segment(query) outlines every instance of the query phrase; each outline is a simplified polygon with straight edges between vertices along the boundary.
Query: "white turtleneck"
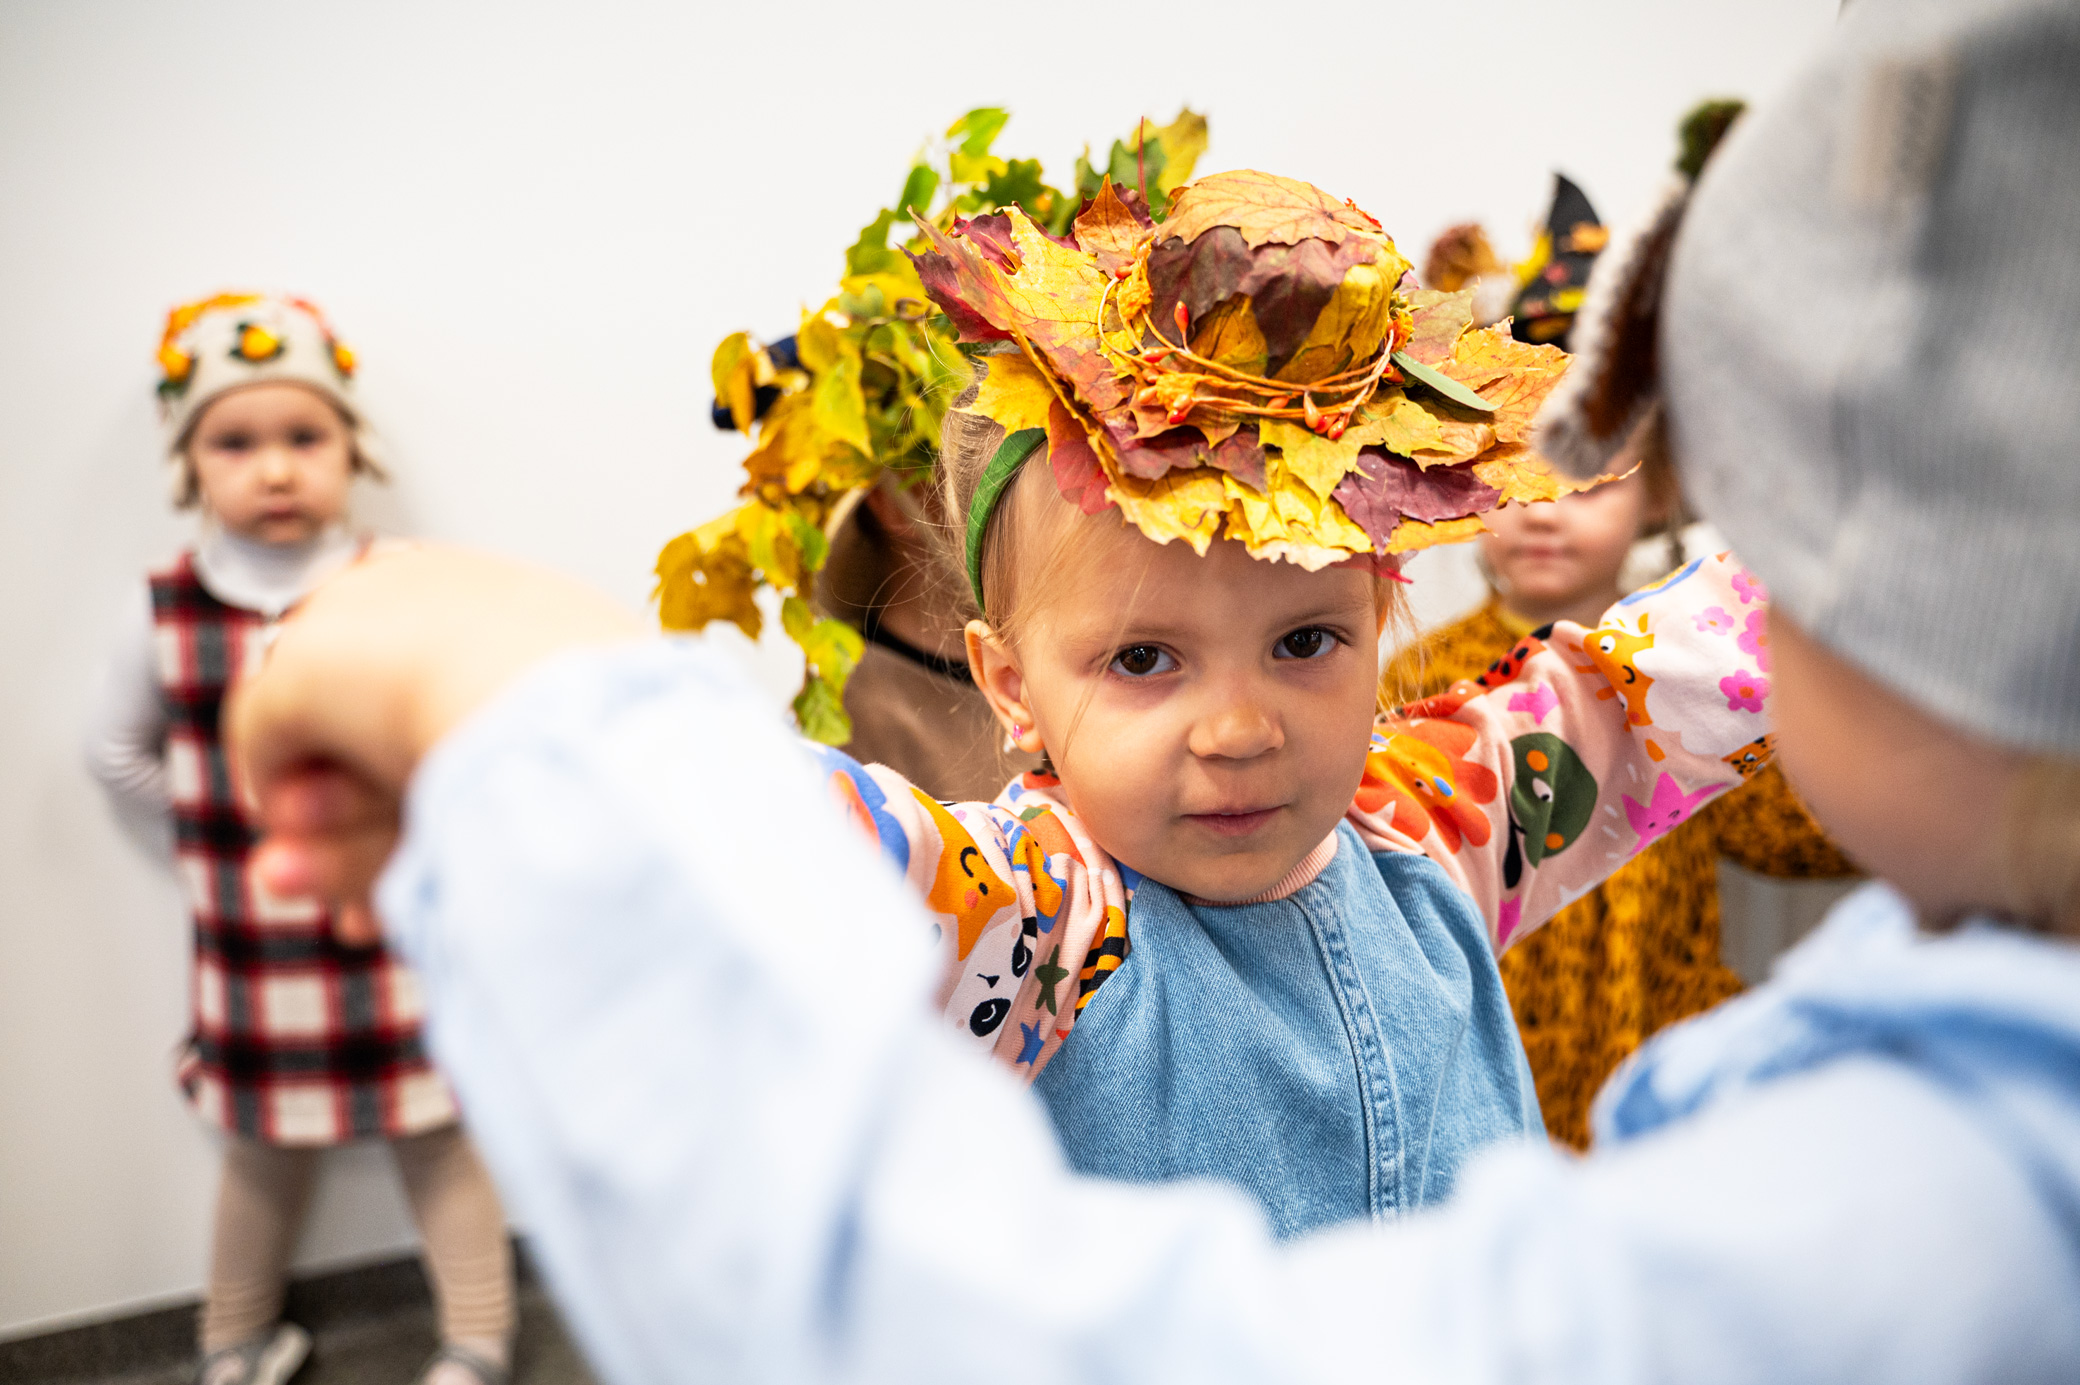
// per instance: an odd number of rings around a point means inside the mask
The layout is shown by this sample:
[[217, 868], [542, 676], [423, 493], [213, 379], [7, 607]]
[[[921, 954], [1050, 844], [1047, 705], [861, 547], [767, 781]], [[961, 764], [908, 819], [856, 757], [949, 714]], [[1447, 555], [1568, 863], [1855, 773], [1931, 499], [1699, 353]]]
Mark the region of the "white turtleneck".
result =
[[[163, 758], [168, 715], [161, 695], [149, 585], [141, 583], [123, 616], [119, 637], [91, 702], [86, 745], [88, 767], [110, 792], [133, 808], [164, 811], [168, 801]], [[332, 526], [304, 544], [274, 545], [236, 535], [205, 517], [193, 557], [201, 585], [220, 601], [275, 619], [320, 582], [353, 560], [362, 542], [343, 525]]]

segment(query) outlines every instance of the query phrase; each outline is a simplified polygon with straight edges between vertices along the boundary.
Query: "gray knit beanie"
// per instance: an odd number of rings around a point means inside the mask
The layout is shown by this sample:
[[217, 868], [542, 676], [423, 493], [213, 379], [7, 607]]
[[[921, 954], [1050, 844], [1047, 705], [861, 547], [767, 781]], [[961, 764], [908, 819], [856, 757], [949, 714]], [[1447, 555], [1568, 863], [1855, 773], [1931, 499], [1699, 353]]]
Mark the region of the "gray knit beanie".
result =
[[2017, 748], [2080, 756], [2080, 0], [1855, 0], [1825, 50], [1782, 97], [1747, 115], [1694, 188], [1670, 199], [1659, 256], [1650, 242], [1607, 257], [1613, 273], [1590, 293], [1603, 325], [1577, 389], [1553, 402], [1577, 416], [1549, 420], [1550, 454], [1567, 470], [1595, 465], [1609, 440], [1660, 403], [1687, 494], [1768, 586], [1774, 603], [1825, 645], [1940, 718]]

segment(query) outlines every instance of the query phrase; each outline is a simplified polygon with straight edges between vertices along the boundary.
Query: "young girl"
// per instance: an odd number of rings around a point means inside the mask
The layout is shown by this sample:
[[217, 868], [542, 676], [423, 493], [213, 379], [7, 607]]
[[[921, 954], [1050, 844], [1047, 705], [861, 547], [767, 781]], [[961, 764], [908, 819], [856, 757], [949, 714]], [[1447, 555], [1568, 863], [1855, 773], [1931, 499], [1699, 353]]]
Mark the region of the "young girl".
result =
[[[1667, 415], [1690, 493], [1775, 584], [1770, 700], [1787, 770], [1825, 826], [1889, 883], [1865, 887], [1762, 988], [1653, 1040], [1606, 1093], [1590, 1158], [1523, 1141], [1483, 1156], [1447, 1209], [1274, 1247], [1243, 1200], [1209, 1187], [1124, 1188], [1064, 1171], [1038, 1103], [971, 1059], [919, 1008], [938, 971], [915, 945], [917, 911], [831, 819], [760, 697], [713, 652], [643, 639], [631, 615], [543, 574], [443, 553], [366, 564], [315, 597], [230, 717], [272, 834], [259, 866], [277, 888], [364, 901], [379, 865], [385, 926], [428, 971], [435, 1034], [604, 1380], [626, 1385], [682, 1379], [1099, 1381], [1840, 1382], [1898, 1385], [2073, 1381], [2080, 1361], [2080, 875], [2080, 417], [2073, 410], [2080, 286], [2071, 258], [2080, 36], [2067, 5], [1857, 0], [1819, 63], [1738, 135], [1700, 189], [1655, 320], [1614, 359], [1668, 370]], [[1655, 636], [1735, 611], [1748, 580]], [[1666, 663], [1641, 687], [1662, 750]]]
[[[1717, 858], [1728, 855], [1750, 869], [1781, 876], [1841, 876], [1855, 869], [1813, 824], [1775, 766], [1756, 759], [1751, 778], [1657, 841], [1500, 961], [1501, 973], [1525, 1044], [1548, 1134], [1579, 1150], [1589, 1145], [1591, 1101], [1618, 1064], [1650, 1034], [1738, 993], [1742, 980], [1721, 961]], [[1532, 631], [1565, 619], [1591, 625], [1620, 598], [1619, 572], [1637, 541], [1674, 523], [1681, 506], [1664, 450], [1655, 445], [1625, 479], [1554, 501], [1503, 507], [1485, 517], [1489, 532], [1477, 540], [1494, 595], [1484, 608], [1413, 643], [1393, 660], [1381, 685], [1384, 698], [1425, 698], [1486, 671]]]
[[1463, 1158], [1486, 1143], [1539, 1129], [1537, 1102], [1494, 957], [1741, 776], [1766, 691], [1728, 611], [1757, 609], [1733, 564], [1702, 559], [1589, 632], [1568, 623], [1524, 640], [1490, 679], [1375, 725], [1375, 642], [1397, 605], [1390, 579], [1399, 550], [1473, 533], [1496, 501], [1559, 492], [1523, 444], [1523, 428], [1566, 358], [1470, 325], [1471, 295], [1421, 294], [1402, 282], [1407, 266], [1367, 216], [1307, 185], [1245, 171], [1184, 188], [1160, 227], [1105, 193], [1076, 224], [1077, 250], [1048, 239], [1016, 212], [964, 224], [919, 261], [926, 285], [969, 340], [999, 343], [950, 419], [942, 464], [971, 611], [968, 660], [1015, 746], [1051, 760], [989, 804], [939, 804], [890, 771], [829, 754], [835, 791], [910, 877], [940, 922], [946, 1017], [1039, 1089], [1076, 1168], [1143, 1182], [1209, 1176], [1247, 1188], [1281, 1234], [1412, 1209], [1448, 1194]]
[[317, 583], [353, 562], [368, 544], [346, 526], [352, 478], [379, 474], [351, 393], [355, 359], [314, 306], [302, 300], [229, 292], [172, 311], [158, 353], [175, 502], [201, 509], [199, 542], [168, 568], [150, 575], [112, 670], [92, 746], [93, 767], [111, 790], [136, 806], [173, 814], [177, 868], [195, 919], [194, 1026], [179, 1060], [178, 1081], [198, 1113], [227, 1133], [201, 1327], [200, 1385], [272, 1385], [295, 1374], [311, 1346], [303, 1328], [279, 1320], [287, 1270], [323, 1148], [370, 1136], [390, 1140], [421, 1235], [439, 1305], [444, 1346], [425, 1374], [430, 1385], [499, 1385], [515, 1320], [510, 1252], [497, 1194], [458, 1124], [453, 1097], [424, 1054], [416, 980], [382, 949], [340, 946], [319, 909], [274, 897], [244, 876], [253, 834], [231, 789], [217, 718], [229, 681], [260, 653], [280, 618]]

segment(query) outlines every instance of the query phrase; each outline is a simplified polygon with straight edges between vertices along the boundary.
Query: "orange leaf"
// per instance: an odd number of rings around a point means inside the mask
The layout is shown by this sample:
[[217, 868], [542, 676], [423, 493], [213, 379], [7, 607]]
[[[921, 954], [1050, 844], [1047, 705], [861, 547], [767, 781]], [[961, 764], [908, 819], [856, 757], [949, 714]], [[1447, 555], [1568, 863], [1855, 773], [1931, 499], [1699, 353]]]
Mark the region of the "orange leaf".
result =
[[1390, 537], [1387, 549], [1388, 553], [1407, 553], [1430, 547], [1461, 542], [1477, 537], [1486, 528], [1479, 515], [1432, 524], [1414, 520], [1405, 520], [1397, 526]]
[[1499, 441], [1507, 444], [1527, 442], [1531, 421], [1566, 369], [1570, 358], [1557, 347], [1519, 343], [1500, 327], [1469, 330], [1458, 339], [1451, 358], [1438, 364], [1445, 374], [1474, 389], [1495, 408], [1489, 420]]
[[1500, 491], [1504, 500], [1522, 503], [1555, 500], [1565, 495], [1588, 489], [1610, 478], [1605, 477], [1577, 480], [1554, 471], [1540, 455], [1522, 443], [1505, 443], [1493, 448], [1472, 464], [1472, 470], [1482, 482]]
[[1153, 222], [1119, 198], [1111, 179], [1106, 177], [1091, 204], [1073, 221], [1075, 239], [1082, 248], [1096, 257], [1099, 268], [1108, 275], [1117, 275], [1120, 269], [1134, 261], [1142, 244], [1152, 234]]

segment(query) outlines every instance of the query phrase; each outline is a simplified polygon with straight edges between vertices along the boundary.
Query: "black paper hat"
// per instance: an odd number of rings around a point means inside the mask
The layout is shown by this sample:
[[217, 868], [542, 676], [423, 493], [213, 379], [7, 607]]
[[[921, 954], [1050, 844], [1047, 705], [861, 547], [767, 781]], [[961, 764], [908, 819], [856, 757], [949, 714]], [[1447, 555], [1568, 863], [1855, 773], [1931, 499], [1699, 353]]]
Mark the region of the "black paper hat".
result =
[[1584, 192], [1566, 176], [1556, 173], [1553, 201], [1531, 259], [1526, 263], [1512, 307], [1514, 336], [1520, 341], [1568, 348], [1570, 331], [1584, 294], [1593, 262], [1608, 240], [1608, 232]]

